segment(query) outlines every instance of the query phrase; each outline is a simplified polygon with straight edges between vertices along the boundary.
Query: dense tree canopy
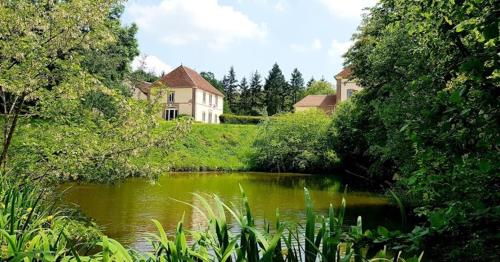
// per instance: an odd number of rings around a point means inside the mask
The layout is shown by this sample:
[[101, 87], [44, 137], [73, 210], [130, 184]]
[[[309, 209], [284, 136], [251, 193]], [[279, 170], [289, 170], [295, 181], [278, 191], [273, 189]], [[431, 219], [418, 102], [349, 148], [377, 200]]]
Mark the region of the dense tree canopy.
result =
[[308, 86], [304, 93], [304, 96], [311, 95], [326, 95], [335, 94], [336, 90], [332, 88], [332, 84], [328, 82], [325, 80], [321, 80], [319, 81], [315, 81]]
[[348, 65], [352, 67], [355, 79], [365, 90], [337, 109], [332, 130], [334, 147], [352, 172], [377, 180], [396, 181], [396, 185], [412, 200], [416, 213], [427, 218], [431, 229], [428, 239], [442, 239], [436, 243], [428, 242], [427, 247], [437, 259], [471, 259], [471, 254], [481, 254], [483, 260], [495, 260], [491, 250], [498, 250], [498, 241], [490, 232], [499, 219], [499, 193], [498, 165], [500, 158], [498, 146], [499, 136], [499, 75], [498, 43], [499, 39], [498, 20], [499, 15], [498, 0], [425, 1], [383, 0], [373, 8], [354, 37], [355, 43], [346, 56]]

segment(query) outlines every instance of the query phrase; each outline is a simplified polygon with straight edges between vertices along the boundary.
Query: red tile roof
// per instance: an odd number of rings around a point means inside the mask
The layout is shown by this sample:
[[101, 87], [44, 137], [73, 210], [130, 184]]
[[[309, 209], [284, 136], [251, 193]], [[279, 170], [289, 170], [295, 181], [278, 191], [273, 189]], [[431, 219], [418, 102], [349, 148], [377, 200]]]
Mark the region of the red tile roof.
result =
[[221, 92], [214, 87], [199, 74], [195, 71], [185, 66], [181, 65], [166, 75], [162, 77], [159, 81], [160, 81], [166, 84], [168, 88], [196, 87], [203, 90], [220, 96], [225, 96]]
[[336, 95], [308, 95], [294, 105], [294, 107], [317, 107], [324, 108], [331, 107], [335, 106], [336, 102]]
[[350, 67], [345, 67], [347, 68], [343, 68], [343, 70], [335, 76], [336, 79], [339, 78], [343, 79], [347, 79], [351, 78], [352, 74], [352, 71]]

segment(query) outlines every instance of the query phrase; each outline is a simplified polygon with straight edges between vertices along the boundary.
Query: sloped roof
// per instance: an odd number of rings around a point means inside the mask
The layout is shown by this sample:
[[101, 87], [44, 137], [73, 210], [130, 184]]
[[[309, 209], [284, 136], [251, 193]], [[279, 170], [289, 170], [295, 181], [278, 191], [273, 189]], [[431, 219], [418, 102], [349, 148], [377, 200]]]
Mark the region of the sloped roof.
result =
[[336, 95], [308, 95], [294, 105], [294, 107], [323, 107], [321, 108], [334, 106], [336, 103]]
[[181, 65], [166, 75], [162, 77], [159, 81], [164, 83], [170, 88], [195, 87], [203, 90], [220, 96], [225, 96], [221, 92], [214, 87], [199, 74], [195, 71], [185, 66]]
[[148, 82], [144, 81], [141, 82], [135, 85], [136, 88], [140, 90], [143, 94], [148, 95], [150, 92], [151, 86], [152, 84]]
[[343, 68], [343, 70], [336, 75], [335, 76], [336, 80], [338, 78], [344, 79], [348, 79], [351, 78], [352, 74], [352, 71], [350, 67], [345, 67], [347, 68]]

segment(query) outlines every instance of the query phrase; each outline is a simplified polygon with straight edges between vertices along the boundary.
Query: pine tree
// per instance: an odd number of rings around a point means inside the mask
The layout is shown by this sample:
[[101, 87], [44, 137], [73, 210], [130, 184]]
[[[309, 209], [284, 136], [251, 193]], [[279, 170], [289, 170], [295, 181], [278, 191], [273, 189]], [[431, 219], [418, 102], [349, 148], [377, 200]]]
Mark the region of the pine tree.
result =
[[239, 101], [239, 114], [242, 115], [249, 115], [251, 112], [251, 101], [250, 103], [251, 97], [251, 91], [248, 85], [247, 79], [244, 76], [239, 85], [241, 93]]
[[264, 86], [265, 95], [265, 99], [267, 110], [268, 115], [273, 115], [283, 111], [284, 100], [283, 97], [285, 88], [286, 90], [287, 83], [283, 74], [277, 63], [275, 63], [269, 73], [268, 77], [266, 78], [266, 82]]
[[307, 86], [308, 89], [316, 80], [315, 81], [314, 77], [310, 77], [312, 78], [308, 81]]
[[251, 110], [250, 114], [253, 115], [261, 115], [264, 110], [263, 106], [263, 102], [264, 96], [262, 88], [261, 75], [256, 71], [252, 74], [250, 82], [250, 100], [249, 102], [251, 106]]
[[227, 100], [228, 110], [226, 111], [230, 112], [234, 113], [238, 111], [237, 99], [237, 95], [238, 81], [236, 78], [236, 74], [232, 65], [227, 76], [224, 76], [222, 83], [225, 95], [226, 95], [225, 99]]
[[304, 92], [305, 91], [304, 80], [300, 71], [296, 68], [292, 72], [291, 76], [290, 85], [289, 103], [287, 107], [289, 111], [293, 110], [293, 105], [299, 101], [301, 99]]

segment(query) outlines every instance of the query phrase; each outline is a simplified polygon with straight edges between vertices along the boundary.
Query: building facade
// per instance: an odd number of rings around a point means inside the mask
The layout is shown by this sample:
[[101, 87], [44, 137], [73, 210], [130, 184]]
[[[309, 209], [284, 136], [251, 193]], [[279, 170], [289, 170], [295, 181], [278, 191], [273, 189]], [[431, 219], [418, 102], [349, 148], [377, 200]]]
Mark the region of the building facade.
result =
[[352, 77], [352, 72], [350, 68], [344, 68], [342, 71], [335, 76], [336, 82], [336, 91], [337, 103], [340, 102], [344, 101], [348, 99], [354, 94], [359, 91], [363, 89], [363, 88], [358, 85], [357, 84]]
[[219, 117], [223, 112], [223, 103], [224, 95], [195, 71], [185, 66], [181, 65], [161, 78], [157, 83], [141, 83], [135, 86], [134, 97], [138, 99], [151, 99], [151, 87], [157, 85], [166, 86], [167, 90], [159, 99], [162, 108], [161, 115], [164, 120], [172, 120], [182, 115], [192, 116], [195, 121], [212, 124], [220, 124]]

